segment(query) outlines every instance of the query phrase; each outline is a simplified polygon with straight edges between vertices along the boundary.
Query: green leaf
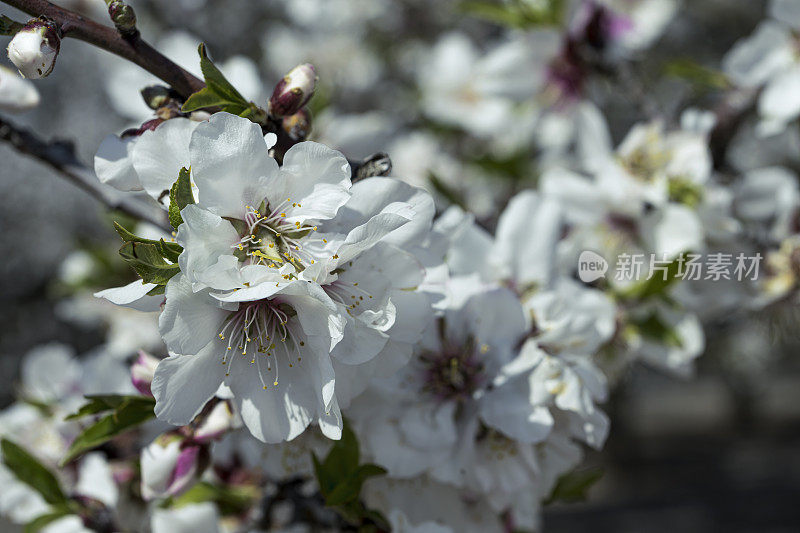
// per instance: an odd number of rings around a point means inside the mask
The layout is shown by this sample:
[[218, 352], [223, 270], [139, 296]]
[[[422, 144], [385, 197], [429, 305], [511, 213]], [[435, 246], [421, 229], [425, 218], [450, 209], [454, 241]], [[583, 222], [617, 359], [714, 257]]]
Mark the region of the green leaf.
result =
[[333, 491], [337, 484], [355, 472], [358, 468], [360, 453], [358, 442], [353, 430], [346, 424], [343, 428], [342, 438], [334, 443], [324, 461], [321, 464], [314, 454], [313, 458], [314, 464], [321, 491], [324, 496]]
[[234, 103], [239, 103], [246, 107], [248, 104], [247, 100], [240, 94], [213, 63], [207, 55], [205, 44], [201, 43], [198, 48], [198, 52], [201, 58], [200, 63], [202, 73], [207, 86], [215, 93], [229, 102]]
[[204, 44], [200, 44], [198, 50], [200, 57], [200, 64], [206, 85], [207, 86], [191, 96], [182, 107], [182, 111], [187, 113], [198, 109], [218, 107], [227, 112], [238, 115], [245, 113], [252, 107], [258, 109], [255, 105], [246, 100], [225, 77], [209, 58]]
[[213, 90], [208, 87], [206, 87], [191, 95], [182, 106], [181, 110], [185, 113], [189, 113], [200, 109], [216, 107], [222, 107], [230, 103], [227, 100], [216, 94]]
[[723, 90], [731, 87], [731, 83], [723, 72], [704, 66], [691, 59], [684, 58], [670, 61], [664, 65], [663, 70], [666, 76], [683, 79], [693, 85], [696, 90], [701, 92], [711, 90]]
[[545, 502], [546, 505], [557, 501], [564, 502], [574, 502], [585, 501], [589, 490], [595, 483], [601, 479], [604, 473], [603, 469], [599, 468], [592, 468], [594, 469], [578, 470], [570, 472], [560, 477], [550, 496]]
[[165, 285], [158, 285], [148, 292], [147, 295], [149, 296], [164, 295], [165, 293]]
[[685, 260], [685, 254], [681, 254], [666, 266], [666, 274], [660, 270], [653, 272], [651, 278], [640, 281], [620, 291], [619, 296], [626, 299], [630, 299], [643, 300], [664, 295], [669, 288], [682, 277], [681, 271], [681, 265]]
[[75, 439], [60, 464], [63, 466], [85, 452], [97, 447], [117, 436], [138, 426], [154, 417], [155, 399], [142, 396], [132, 396], [125, 399], [112, 413], [105, 416], [90, 426], [80, 435]]
[[184, 167], [180, 170], [178, 178], [172, 186], [170, 190], [169, 219], [172, 226], [177, 230], [179, 225], [183, 222], [180, 212], [185, 206], [196, 203], [195, 202], [191, 186], [190, 174], [190, 170]]
[[180, 507], [194, 503], [200, 503], [209, 501], [216, 503], [222, 515], [238, 515], [250, 509], [259, 496], [259, 488], [250, 485], [234, 486], [224, 486], [216, 485], [206, 482], [199, 482], [182, 495], [172, 500], [172, 507]]
[[29, 522], [24, 526], [23, 533], [36, 533], [40, 531], [50, 524], [66, 516], [74, 514], [69, 508], [61, 507], [53, 511], [40, 516]]
[[67, 499], [55, 475], [35, 458], [20, 447], [7, 439], [1, 439], [0, 446], [3, 456], [3, 460], [7, 468], [11, 470], [18, 479], [29, 486], [40, 494], [46, 502], [52, 505], [67, 505]]
[[664, 323], [655, 311], [642, 320], [631, 320], [631, 324], [639, 334], [646, 338], [667, 346], [678, 348], [683, 347], [683, 342], [675, 329]]
[[538, 26], [551, 26], [560, 24], [564, 17], [566, 2], [562, 0], [543, 0], [538, 6], [524, 0], [515, 0], [500, 2], [485, 0], [483, 1], [467, 1], [460, 4], [461, 11], [469, 15], [497, 24], [517, 28], [530, 28]]
[[312, 452], [312, 458], [317, 479], [326, 505], [335, 508], [338, 513], [348, 521], [354, 524], [377, 523], [382, 524], [386, 522], [379, 513], [366, 509], [360, 501], [360, 494], [364, 482], [371, 477], [382, 475], [386, 473], [385, 469], [373, 464], [367, 464], [359, 465], [360, 452], [357, 438], [346, 422], [343, 427], [342, 438], [334, 443], [323, 462]]
[[119, 252], [123, 259], [130, 264], [145, 283], [155, 283], [159, 285], [164, 285], [180, 270], [178, 264], [171, 264], [166, 262], [163, 258], [161, 244], [149, 244], [137, 242], [127, 242], [120, 248]]
[[377, 465], [371, 464], [365, 464], [360, 466], [346, 478], [340, 481], [325, 498], [327, 505], [332, 506], [343, 505], [358, 500], [361, 490], [363, 484], [368, 478], [383, 475], [387, 473], [385, 469]]
[[115, 229], [124, 242], [131, 242], [155, 246], [162, 257], [172, 262], [177, 262], [177, 259], [183, 249], [179, 244], [171, 242], [166, 242], [163, 238], [159, 240], [146, 239], [135, 235], [116, 222], [114, 222]]
[[198, 50], [200, 57], [201, 69], [207, 86], [189, 97], [182, 107], [183, 112], [188, 113], [200, 109], [217, 109], [246, 118], [256, 123], [265, 124], [267, 117], [267, 112], [252, 102], [248, 102], [225, 77], [208, 57], [205, 45], [201, 44]]
[[76, 420], [91, 415], [115, 409], [131, 399], [138, 400], [142, 396], [115, 395], [87, 395], [83, 397], [89, 402], [84, 404], [78, 411], [66, 417], [65, 420]]

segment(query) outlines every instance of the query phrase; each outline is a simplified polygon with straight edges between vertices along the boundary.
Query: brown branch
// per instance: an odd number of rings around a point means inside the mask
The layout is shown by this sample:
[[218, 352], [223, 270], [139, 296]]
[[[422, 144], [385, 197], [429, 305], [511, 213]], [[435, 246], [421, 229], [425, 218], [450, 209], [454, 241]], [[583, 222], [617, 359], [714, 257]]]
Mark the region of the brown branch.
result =
[[[115, 54], [136, 64], [158, 77], [169, 85], [184, 99], [205, 87], [205, 83], [164, 56], [141, 39], [137, 30], [131, 35], [123, 35], [115, 29], [101, 25], [71, 11], [57, 6], [45, 0], [0, 0], [5, 3], [35, 17], [44, 16], [52, 20], [58, 25], [64, 36], [78, 39]], [[376, 154], [362, 161], [351, 161], [352, 176], [355, 181], [372, 176], [387, 175], [391, 169], [391, 162], [386, 154]], [[299, 141], [287, 134], [278, 120], [269, 119], [266, 124], [262, 124], [264, 131], [275, 133], [279, 138], [274, 152], [279, 163], [288, 149]]]
[[174, 63], [141, 39], [137, 32], [130, 36], [124, 36], [114, 29], [89, 20], [78, 14], [43, 0], [1, 0], [5, 3], [35, 17], [45, 16], [56, 22], [65, 37], [75, 38], [117, 55], [134, 63], [153, 74], [171, 86], [182, 96], [186, 98], [204, 87], [204, 82]]
[[157, 207], [148, 205], [99, 182], [93, 171], [85, 166], [78, 160], [71, 143], [60, 141], [45, 141], [29, 131], [18, 127], [4, 118], [0, 116], [0, 140], [9, 144], [21, 153], [28, 155], [57, 171], [60, 175], [80, 188], [109, 208], [154, 225], [168, 232], [172, 231], [164, 211]]

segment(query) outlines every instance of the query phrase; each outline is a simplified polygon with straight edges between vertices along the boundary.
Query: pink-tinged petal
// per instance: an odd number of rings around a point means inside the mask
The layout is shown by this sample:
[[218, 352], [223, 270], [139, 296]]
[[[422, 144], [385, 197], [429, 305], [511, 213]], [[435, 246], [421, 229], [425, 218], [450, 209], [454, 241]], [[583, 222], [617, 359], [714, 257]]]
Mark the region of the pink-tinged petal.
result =
[[151, 385], [155, 374], [155, 371], [160, 360], [144, 351], [140, 350], [137, 358], [131, 368], [131, 381], [133, 385], [141, 394], [152, 397]]
[[171, 496], [175, 496], [179, 495], [189, 488], [199, 474], [199, 465], [202, 449], [200, 445], [192, 445], [182, 448], [170, 476], [167, 486], [167, 493]]

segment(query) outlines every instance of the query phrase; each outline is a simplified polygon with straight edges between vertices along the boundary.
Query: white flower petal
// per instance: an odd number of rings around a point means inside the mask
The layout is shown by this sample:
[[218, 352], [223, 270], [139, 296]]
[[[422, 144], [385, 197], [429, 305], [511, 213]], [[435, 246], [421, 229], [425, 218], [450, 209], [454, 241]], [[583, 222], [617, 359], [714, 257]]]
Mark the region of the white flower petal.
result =
[[163, 311], [159, 318], [159, 329], [166, 344], [170, 351], [181, 354], [195, 354], [215, 338], [225, 317], [225, 312], [213, 305], [214, 300], [205, 292], [194, 293], [192, 289], [190, 280], [184, 274], [178, 274], [169, 281], [166, 287], [166, 303]]
[[559, 238], [562, 224], [561, 213], [557, 203], [547, 198], [543, 198], [533, 191], [527, 191], [514, 196], [499, 219], [495, 246], [492, 257], [498, 271], [514, 281], [518, 286], [523, 287], [528, 284], [547, 284], [553, 275], [555, 246]]
[[158, 311], [164, 300], [164, 296], [160, 295], [148, 296], [147, 294], [152, 290], [158, 286], [153, 283], [145, 283], [141, 280], [137, 280], [125, 286], [107, 289], [94, 293], [94, 297], [103, 298], [117, 305], [131, 308], [140, 311], [149, 312]]
[[134, 168], [144, 189], [150, 196], [165, 205], [164, 193], [169, 191], [178, 178], [181, 168], [190, 168], [189, 143], [193, 132], [199, 123], [181, 117], [168, 120], [159, 125], [155, 130], [144, 132], [137, 141], [131, 152], [131, 156]]
[[277, 186], [275, 181], [279, 171], [277, 162], [269, 156], [261, 129], [258, 125], [244, 118], [221, 112], [215, 114], [206, 122], [200, 124], [195, 130], [189, 147], [193, 178], [199, 190], [199, 205], [220, 216], [243, 219], [247, 205], [257, 208], [271, 190]]
[[322, 220], [334, 217], [339, 209], [349, 199], [350, 177], [350, 166], [345, 157], [338, 152], [318, 143], [307, 141], [293, 145], [286, 153], [280, 171], [280, 178], [268, 195], [276, 203], [288, 201], [286, 221], [292, 222], [308, 219]]
[[133, 137], [122, 139], [115, 135], [108, 135], [102, 142], [94, 158], [94, 166], [95, 172], [101, 182], [123, 191], [141, 191], [143, 187], [133, 166], [131, 152], [136, 143], [137, 139]]
[[226, 348], [222, 343], [211, 342], [194, 355], [173, 355], [159, 362], [151, 386], [151, 390], [156, 400], [155, 413], [159, 419], [174, 425], [184, 425], [189, 423], [213, 396], [223, 381], [228, 367], [222, 363]]

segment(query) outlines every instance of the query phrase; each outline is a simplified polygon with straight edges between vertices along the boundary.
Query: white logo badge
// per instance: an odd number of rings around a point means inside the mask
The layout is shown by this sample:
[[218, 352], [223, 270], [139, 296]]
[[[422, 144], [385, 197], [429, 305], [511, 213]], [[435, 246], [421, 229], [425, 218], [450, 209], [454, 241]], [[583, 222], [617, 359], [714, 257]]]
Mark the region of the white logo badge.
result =
[[592, 251], [586, 250], [580, 253], [578, 264], [578, 275], [580, 280], [586, 283], [592, 282], [602, 277], [604, 277], [608, 269], [608, 262], [602, 256]]

